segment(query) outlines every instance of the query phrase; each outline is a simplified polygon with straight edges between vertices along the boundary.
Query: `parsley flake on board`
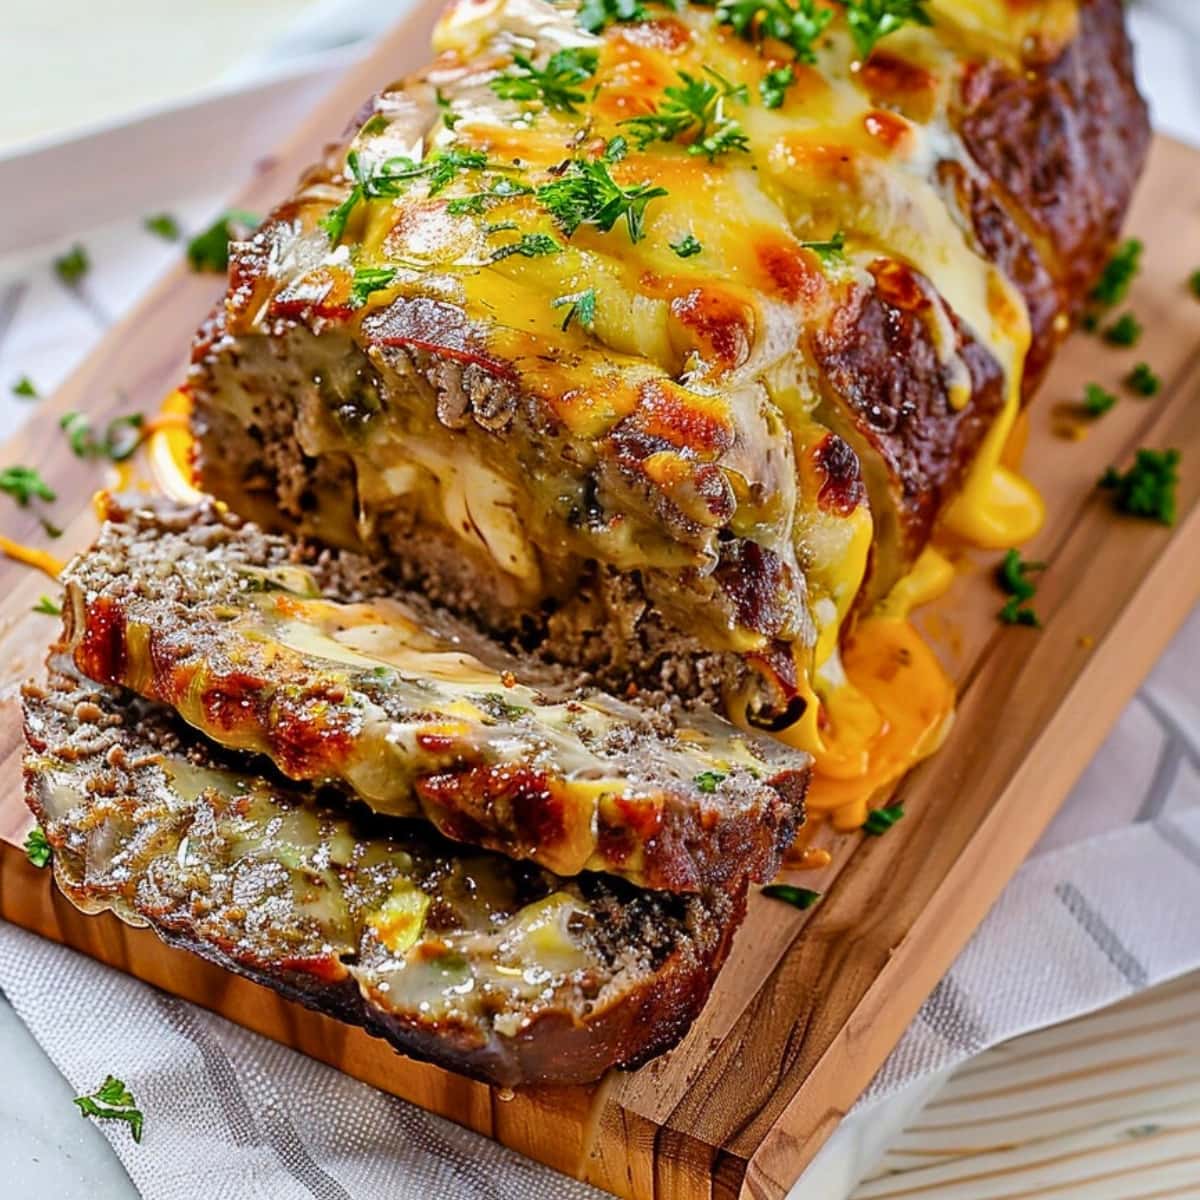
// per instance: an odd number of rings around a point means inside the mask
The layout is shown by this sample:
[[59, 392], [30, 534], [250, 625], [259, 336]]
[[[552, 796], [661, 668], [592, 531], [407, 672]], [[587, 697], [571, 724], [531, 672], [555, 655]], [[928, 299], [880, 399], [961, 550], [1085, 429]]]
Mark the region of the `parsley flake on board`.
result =
[[551, 302], [551, 308], [569, 307], [560, 327], [565, 333], [574, 319], [579, 321], [579, 325], [590, 332], [594, 327], [596, 304], [596, 293], [593, 287], [576, 293], [558, 297]]
[[1117, 403], [1118, 397], [1095, 382], [1086, 384], [1082, 403], [1082, 407], [1089, 416], [1098, 417], [1106, 413]]
[[645, 20], [649, 14], [639, 0], [584, 0], [576, 15], [577, 23], [585, 30], [591, 33], [597, 33], [610, 24]]
[[229, 267], [229, 243], [248, 237], [261, 223], [262, 217], [242, 210], [230, 209], [218, 216], [210, 226], [189, 240], [186, 250], [187, 259], [192, 271], [199, 272], [224, 273]]
[[84, 247], [77, 242], [66, 252], [53, 260], [53, 267], [60, 280], [67, 286], [74, 286], [78, 284], [90, 269], [90, 259]]
[[60, 604], [47, 595], [43, 594], [32, 608], [33, 613], [56, 616], [62, 616], [62, 609]]
[[1126, 312], [1104, 330], [1103, 337], [1106, 342], [1112, 345], [1122, 347], [1132, 347], [1139, 341], [1144, 328], [1132, 313]]
[[181, 230], [178, 222], [175, 217], [168, 213], [160, 213], [145, 217], [143, 221], [143, 227], [149, 232], [167, 241], [177, 241], [181, 235]]
[[762, 888], [761, 893], [766, 897], [782, 901], [802, 911], [812, 908], [822, 898], [822, 894], [807, 888], [784, 884], [771, 884]]
[[0, 491], [14, 498], [20, 506], [26, 507], [34, 497], [51, 503], [56, 499], [56, 494], [42, 478], [36, 469], [18, 465], [0, 469]]
[[905, 816], [903, 804], [871, 809], [863, 826], [864, 832], [872, 836], [881, 836]]
[[933, 21], [926, 9], [927, 0], [839, 0], [845, 4], [848, 23], [857, 48], [863, 60], [868, 58], [878, 42], [908, 24], [915, 24], [928, 27], [933, 25]]
[[1200, 300], [1200, 268], [1192, 273], [1189, 279], [1189, 287], [1193, 295]]
[[97, 1091], [87, 1095], [76, 1097], [73, 1102], [80, 1110], [83, 1117], [118, 1120], [128, 1123], [134, 1141], [140, 1144], [145, 1116], [136, 1106], [136, 1101], [124, 1082], [109, 1074]]
[[1099, 482], [1099, 487], [1113, 492], [1114, 503], [1118, 510], [1133, 516], [1154, 520], [1166, 525], [1173, 525], [1177, 515], [1176, 491], [1179, 481], [1180, 452], [1175, 449], [1160, 451], [1143, 448], [1137, 451], [1135, 462], [1128, 471], [1122, 473], [1110, 466]]
[[79, 458], [91, 458], [104, 457], [113, 462], [125, 461], [135, 452], [141, 442], [144, 419], [141, 414], [130, 414], [116, 417], [108, 422], [102, 439], [97, 437], [87, 416], [79, 411], [69, 411], [60, 418], [60, 426], [66, 434], [72, 452]]
[[577, 105], [587, 97], [578, 85], [595, 75], [599, 56], [596, 50], [568, 46], [550, 55], [544, 68], [537, 68], [527, 56], [518, 52], [513, 55], [514, 66], [490, 81], [491, 90], [500, 98], [522, 101], [541, 101], [547, 108], [566, 113], [575, 113]]
[[749, 150], [749, 140], [740, 124], [725, 114], [725, 103], [732, 100], [748, 103], [746, 85], [735, 85], [710, 68], [704, 67], [710, 81], [682, 71], [678, 73], [679, 83], [663, 88], [663, 98], [653, 112], [624, 119], [618, 124], [628, 128], [639, 150], [656, 141], [670, 142], [685, 134], [694, 135], [687, 152], [694, 155], [704, 154], [712, 161], [721, 154], [734, 150]]
[[688, 258], [701, 253], [703, 246], [691, 233], [687, 233], [675, 241], [669, 243], [670, 249], [680, 258]]
[[709, 770], [698, 773], [692, 780], [699, 791], [706, 794], [712, 794], [716, 792], [719, 784], [727, 778], [727, 773], [718, 771]]
[[667, 189], [644, 182], [627, 188], [620, 186], [612, 177], [609, 166], [623, 158], [628, 150], [624, 139], [618, 137], [609, 141], [604, 154], [600, 159], [570, 159], [562, 176], [538, 188], [536, 194], [537, 200], [553, 218], [569, 239], [582, 224], [589, 224], [604, 232], [610, 231], [623, 217], [631, 241], [636, 244], [644, 235], [645, 211], [651, 200], [668, 195]]
[[1026, 562], [1015, 549], [1009, 549], [997, 570], [997, 581], [1002, 590], [1008, 594], [1009, 598], [997, 616], [1002, 623], [1040, 628], [1040, 619], [1028, 603], [1036, 593], [1036, 586], [1029, 577], [1030, 573], [1044, 570], [1046, 564], [1039, 562]]
[[1162, 381], [1147, 363], [1143, 362], [1137, 364], [1126, 378], [1126, 382], [1130, 389], [1140, 395], [1147, 397], [1155, 396], [1161, 389]]
[[1112, 307], [1124, 300], [1131, 284], [1140, 269], [1140, 261], [1144, 246], [1140, 239], [1130, 238], [1120, 244], [1106, 263], [1099, 279], [1089, 294], [1089, 300], [1105, 307]]
[[52, 856], [52, 849], [41, 827], [35, 825], [28, 835], [23, 846], [28, 859], [36, 868], [43, 869], [48, 865]]
[[11, 390], [13, 395], [25, 399], [38, 399], [38, 393], [35, 386], [28, 375], [19, 378], [12, 386]]

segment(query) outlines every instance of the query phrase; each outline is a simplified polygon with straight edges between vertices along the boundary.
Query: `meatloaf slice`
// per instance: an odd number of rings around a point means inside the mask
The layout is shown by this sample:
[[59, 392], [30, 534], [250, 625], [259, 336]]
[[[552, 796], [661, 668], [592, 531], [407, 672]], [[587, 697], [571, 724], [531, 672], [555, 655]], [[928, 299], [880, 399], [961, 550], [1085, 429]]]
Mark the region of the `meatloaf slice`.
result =
[[107, 911], [319, 1011], [365, 1027], [403, 1052], [499, 1085], [592, 1081], [612, 1065], [633, 1066], [673, 1045], [697, 1015], [744, 910], [746, 884], [686, 896], [644, 891], [599, 874], [565, 880], [532, 865], [446, 843], [425, 824], [383, 819], [328, 804], [320, 793], [257, 769], [204, 741], [164, 708], [80, 679], [61, 658], [51, 663], [49, 685], [24, 687], [27, 800], [53, 848], [55, 878], [66, 895], [85, 912]]
[[481, 643], [470, 653], [456, 627], [385, 593], [388, 580], [349, 555], [305, 563], [296, 544], [223, 516], [213, 507], [115, 511], [94, 547], [68, 566], [64, 637], [78, 669], [96, 682], [122, 686], [169, 706], [195, 728], [225, 747], [264, 754], [291, 780], [339, 784], [382, 814], [427, 818], [446, 836], [532, 861], [566, 876], [588, 869], [610, 871], [646, 887], [693, 892], [747, 876], [761, 882], [773, 875], [802, 815], [808, 763], [804, 755], [740, 732], [709, 713], [656, 710], [603, 695], [529, 686], [523, 669]]

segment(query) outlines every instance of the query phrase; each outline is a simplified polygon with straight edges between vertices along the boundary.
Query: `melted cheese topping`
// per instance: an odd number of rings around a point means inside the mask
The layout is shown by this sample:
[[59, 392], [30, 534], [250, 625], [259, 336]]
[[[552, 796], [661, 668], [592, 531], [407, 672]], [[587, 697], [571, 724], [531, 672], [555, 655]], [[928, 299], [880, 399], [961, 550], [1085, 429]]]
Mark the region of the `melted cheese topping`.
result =
[[[950, 159], [972, 168], [949, 119], [964, 59], [995, 56], [1014, 66], [1055, 54], [1077, 29], [1076, 0], [931, 0], [934, 28], [910, 26], [887, 38], [886, 51], [913, 69], [921, 94], [898, 111], [876, 105], [840, 8], [818, 46], [816, 67], [801, 67], [777, 110], [758, 102], [758, 84], [785, 60], [716, 23], [711, 9], [696, 5], [591, 35], [579, 28], [570, 9], [537, 0], [461, 0], [444, 14], [434, 38], [441, 57], [428, 76], [454, 114], [453, 128], [418, 117], [398, 98], [358, 134], [353, 149], [367, 170], [398, 155], [421, 159], [455, 146], [485, 152], [489, 171], [459, 173], [437, 197], [420, 181], [396, 200], [358, 204], [346, 232], [358, 265], [389, 267], [395, 273], [354, 318], [360, 324], [401, 296], [447, 299], [487, 332], [483, 353], [506, 365], [521, 393], [541, 399], [571, 437], [593, 446], [639, 409], [646, 385], [655, 387], [695, 423], [730, 431], [731, 445], [744, 440], [748, 413], [763, 390], [790, 431], [801, 502], [781, 517], [779, 475], [765, 480], [741, 477], [725, 448], [685, 446], [644, 461], [639, 485], [671, 504], [680, 503], [698, 458], [718, 465], [739, 501], [731, 529], [752, 533], [806, 580], [813, 637], [793, 636], [804, 717], [783, 735], [817, 759], [816, 807], [837, 808], [842, 825], [859, 819], [867, 796], [935, 747], [952, 711], [952, 691], [936, 660], [903, 619], [908, 607], [947, 583], [949, 567], [931, 551], [838, 652], [845, 622], [867, 571], [872, 538], [882, 536], [864, 503], [827, 511], [804, 494], [803, 456], [829, 432], [814, 415], [821, 392], [807, 343], [853, 286], [872, 287], [866, 267], [881, 257], [907, 264], [928, 278], [963, 329], [988, 350], [1004, 374], [1004, 402], [941, 523], [941, 535], [992, 548], [1015, 545], [1036, 534], [1044, 516], [1041, 499], [1004, 459], [1018, 416], [1030, 321], [1019, 291], [974, 247], [967, 220], [939, 183], [938, 166]], [[532, 195], [572, 155], [595, 158], [607, 139], [631, 133], [621, 122], [652, 111], [683, 71], [702, 79], [708, 69], [747, 91], [749, 102], [724, 102], [747, 136], [748, 150], [707, 158], [686, 153], [686, 138], [634, 148], [609, 169], [622, 188], [647, 183], [667, 190], [646, 207], [642, 239], [584, 224], [567, 239]], [[583, 536], [565, 526], [524, 534], [568, 489], [559, 477], [492, 477], [469, 448], [464, 461], [403, 431], [369, 462], [386, 491], [397, 491], [414, 470], [435, 478], [444, 522], [534, 591], [539, 587], [538, 542]], [[517, 51], [539, 62], [566, 45], [595, 49], [599, 63], [579, 113], [496, 99], [488, 84]], [[625, 519], [604, 536], [589, 529], [580, 551], [624, 567], [713, 570], [715, 524], [687, 544], [664, 534], [624, 496]], [[279, 264], [288, 297], [345, 298], [352, 265], [346, 244], [316, 260]], [[970, 381], [947, 309], [935, 304], [929, 320], [955, 409], [970, 402]], [[516, 180], [521, 186], [486, 202], [485, 215], [449, 212], [445, 201], [479, 194], [491, 177]], [[565, 324], [557, 301], [588, 287], [595, 292], [595, 323]], [[562, 247], [554, 255], [496, 255], [526, 233], [555, 238]], [[734, 627], [713, 643], [746, 653], [762, 649], [762, 633]], [[803, 244], [844, 234], [845, 264], [824, 262]], [[309, 227], [341, 197], [322, 182], [301, 218]], [[686, 234], [702, 243], [702, 254], [682, 260], [670, 247]], [[518, 497], [542, 486], [532, 519]]]

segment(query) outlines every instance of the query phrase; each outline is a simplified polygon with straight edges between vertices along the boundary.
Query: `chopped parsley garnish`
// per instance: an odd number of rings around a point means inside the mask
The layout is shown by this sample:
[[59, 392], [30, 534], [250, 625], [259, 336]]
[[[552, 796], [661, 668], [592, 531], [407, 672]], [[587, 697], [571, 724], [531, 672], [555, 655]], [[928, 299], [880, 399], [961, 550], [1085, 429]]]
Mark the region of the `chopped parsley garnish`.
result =
[[727, 778], [727, 773], [713, 770], [709, 770], [698, 773], [692, 780], [699, 791], [706, 794], [712, 794], [716, 792], [719, 784]]
[[1089, 300], [1104, 307], [1111, 307], [1121, 302], [1127, 295], [1130, 285], [1140, 269], [1140, 260], [1144, 247], [1140, 239], [1130, 238], [1121, 243], [1106, 264], [1098, 281], [1089, 294]]
[[932, 26], [933, 22], [925, 7], [929, 0], [839, 0], [845, 5], [848, 23], [857, 48], [863, 61], [868, 58], [878, 42], [908, 24]]
[[[388, 119], [381, 113], [375, 113], [365, 123], [359, 131], [359, 137], [373, 137], [385, 131], [388, 126]], [[439, 107], [448, 107], [448, 102], [444, 100], [439, 89], [436, 93], [436, 100]]]
[[53, 267], [60, 280], [68, 286], [74, 286], [80, 282], [90, 268], [90, 260], [84, 247], [77, 242], [67, 252], [53, 260]]
[[1138, 449], [1133, 466], [1125, 474], [1110, 466], [1099, 482], [1099, 487], [1113, 491], [1114, 504], [1119, 511], [1135, 516], [1155, 520], [1167, 525], [1173, 525], [1177, 517], [1176, 491], [1179, 480], [1178, 468], [1181, 456], [1177, 449], [1160, 450]]
[[817, 6], [816, 0], [759, 0], [717, 0], [715, 16], [718, 23], [730, 26], [738, 34], [749, 41], [770, 37], [786, 44], [795, 52], [798, 61], [811, 64], [817, 62], [814, 43], [832, 19], [833, 10]]
[[684, 134], [694, 135], [687, 152], [694, 155], [705, 154], [712, 162], [718, 155], [734, 150], [749, 150], [749, 140], [739, 123], [725, 115], [725, 102], [736, 99], [745, 105], [748, 99], [746, 85], [735, 85], [706, 66], [711, 81], [680, 71], [678, 84], [665, 87], [662, 100], [653, 112], [622, 120], [620, 124], [629, 128], [639, 150], [657, 140], [669, 142]]
[[669, 243], [671, 250], [681, 258], [689, 258], [702, 252], [702, 245], [691, 233], [687, 233], [675, 241]]
[[1200, 268], [1192, 273], [1189, 279], [1189, 287], [1194, 296], [1200, 300]]
[[1156, 395], [1161, 389], [1162, 381], [1147, 363], [1143, 362], [1137, 364], [1128, 376], [1126, 380], [1127, 385], [1137, 394], [1148, 397]]
[[497, 248], [491, 256], [491, 261], [496, 262], [515, 255], [527, 258], [539, 257], [559, 252], [563, 247], [550, 235], [543, 233], [525, 233], [516, 241]]
[[1094, 382], [1086, 384], [1082, 406], [1087, 414], [1094, 417], [1100, 416], [1108, 412], [1117, 402], [1118, 397]]
[[648, 14], [639, 0], [584, 0], [576, 15], [577, 23], [588, 32], [597, 33], [609, 24], [645, 20]]
[[796, 78], [794, 68], [789, 65], [769, 71], [759, 82], [758, 91], [765, 107], [769, 109], [776, 109], [782, 106], [788, 88], [794, 83]]
[[363, 306], [371, 293], [387, 288], [393, 281], [397, 273], [397, 268], [356, 268], [351, 286], [350, 297], [351, 306], [357, 308]]
[[516, 196], [532, 194], [534, 189], [513, 179], [502, 177], [493, 181], [489, 190], [451, 199], [447, 203], [447, 212], [451, 215], [483, 215], [490, 205], [497, 204]]
[[997, 570], [997, 583], [1010, 596], [998, 614], [1000, 622], [1007, 624], [1041, 628], [1040, 619], [1028, 603], [1036, 593], [1036, 586], [1029, 577], [1030, 572], [1039, 572], [1045, 569], [1045, 564], [1040, 562], [1026, 562], [1015, 549], [1009, 549]]
[[33, 613], [56, 616], [62, 616], [62, 609], [60, 604], [47, 595], [43, 594], [32, 608]]
[[822, 894], [807, 888], [783, 884], [772, 884], [762, 888], [762, 895], [785, 902], [802, 911], [811, 908], [822, 898]]
[[145, 1116], [136, 1106], [136, 1101], [124, 1082], [109, 1074], [100, 1087], [91, 1094], [77, 1097], [73, 1101], [79, 1108], [83, 1116], [124, 1121], [128, 1124], [134, 1141], [140, 1144]]
[[1133, 314], [1127, 312], [1106, 328], [1103, 333], [1104, 340], [1113, 346], [1131, 347], [1137, 343], [1143, 333], [1143, 327]]
[[56, 499], [56, 494], [42, 478], [36, 469], [23, 466], [12, 466], [0, 470], [0, 492], [13, 497], [21, 507], [26, 507], [34, 497], [51, 503]]
[[483, 169], [489, 165], [484, 151], [451, 147], [418, 161], [405, 156], [392, 157], [370, 166], [365, 164], [357, 150], [351, 150], [347, 155], [348, 176], [355, 181], [345, 200], [320, 219], [320, 223], [334, 245], [340, 241], [351, 213], [361, 201], [397, 197], [405, 192], [418, 178], [427, 178], [429, 196], [435, 196], [463, 171]]
[[596, 307], [596, 293], [593, 287], [573, 294], [560, 296], [551, 302], [551, 308], [569, 307], [560, 327], [565, 333], [574, 319], [585, 329], [591, 331], [594, 326]]
[[608, 167], [624, 158], [627, 148], [624, 138], [617, 137], [609, 141], [601, 159], [574, 158], [569, 161], [562, 176], [538, 188], [536, 194], [538, 201], [554, 219], [569, 239], [582, 224], [590, 224], [607, 233], [623, 218], [631, 241], [636, 244], [644, 235], [645, 210], [651, 201], [668, 194], [665, 188], [643, 183], [627, 188], [620, 186], [612, 177]]
[[48, 865], [52, 856], [52, 849], [41, 826], [35, 826], [28, 835], [24, 843], [24, 849], [28, 859], [36, 868], [43, 869]]
[[188, 241], [186, 252], [188, 261], [192, 271], [201, 272], [224, 273], [229, 267], [229, 243], [250, 235], [261, 223], [262, 217], [242, 210], [228, 210], [220, 215], [210, 226]]
[[108, 422], [102, 439], [97, 437], [87, 416], [81, 412], [69, 411], [60, 418], [60, 426], [66, 433], [71, 450], [77, 457], [84, 458], [104, 457], [114, 462], [124, 461], [134, 453], [141, 442], [144, 419], [141, 414], [130, 414], [114, 418]]
[[436, 104], [441, 111], [443, 124], [449, 130], [453, 132], [463, 115], [454, 111], [452, 102], [442, 92], [438, 87], [435, 91]]
[[873, 809], [869, 813], [863, 827], [864, 832], [870, 835], [878, 837], [883, 835], [905, 815], [903, 805], [899, 804], [891, 806]]
[[143, 226], [147, 231], [167, 241], [177, 241], [182, 233], [179, 224], [175, 217], [168, 213], [160, 213], [144, 217]]
[[511, 703], [500, 692], [491, 692], [485, 694], [482, 698], [496, 715], [509, 719], [516, 719], [531, 712], [529, 707]]
[[15, 396], [27, 399], [34, 399], [38, 398], [38, 393], [35, 386], [29, 376], [25, 375], [18, 379], [12, 386], [11, 391]]
[[837, 231], [830, 239], [823, 241], [807, 241], [800, 243], [804, 248], [813, 252], [826, 267], [844, 264], [845, 260], [845, 234], [841, 231]]
[[540, 101], [548, 108], [567, 113], [576, 113], [576, 105], [585, 100], [585, 93], [577, 86], [595, 74], [598, 62], [598, 52], [591, 49], [568, 47], [557, 51], [550, 56], [544, 68], [538, 69], [527, 56], [518, 52], [513, 55], [513, 67], [491, 80], [490, 86], [499, 98], [522, 101]]

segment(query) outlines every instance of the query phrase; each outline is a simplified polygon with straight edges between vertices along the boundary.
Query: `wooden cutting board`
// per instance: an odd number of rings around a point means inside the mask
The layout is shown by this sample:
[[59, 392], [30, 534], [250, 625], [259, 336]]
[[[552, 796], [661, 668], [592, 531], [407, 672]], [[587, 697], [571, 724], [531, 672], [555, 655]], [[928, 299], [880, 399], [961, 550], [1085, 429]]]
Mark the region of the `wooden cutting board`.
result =
[[[616, 1073], [594, 1087], [505, 1093], [397, 1055], [382, 1043], [159, 943], [152, 933], [76, 912], [27, 861], [20, 847], [31, 824], [22, 803], [16, 681], [37, 670], [55, 623], [30, 611], [49, 581], [14, 563], [0, 562], [0, 916], [69, 945], [567, 1172], [634, 1200], [783, 1196], [866, 1084], [1038, 837], [1127, 701], [1200, 595], [1200, 308], [1185, 277], [1200, 265], [1200, 154], [1159, 138], [1129, 228], [1147, 241], [1144, 267], [1129, 302], [1147, 328], [1136, 351], [1118, 351], [1084, 335], [1070, 340], [1033, 410], [1026, 467], [1047, 498], [1049, 519], [1027, 555], [1048, 563], [1036, 601], [1044, 631], [1004, 627], [994, 618], [1002, 600], [991, 579], [995, 554], [969, 561], [952, 591], [919, 619], [962, 688], [958, 720], [941, 752], [900, 784], [907, 815], [885, 838], [828, 838], [833, 865], [796, 879], [825, 895], [807, 914], [757, 896], [705, 1012], [676, 1051], [635, 1073]], [[57, 422], [64, 410], [85, 409], [96, 420], [130, 410], [153, 411], [181, 376], [191, 332], [220, 292], [220, 281], [178, 269], [162, 280], [0, 455], [0, 463], [37, 466], [60, 494], [51, 512], [66, 533], [49, 547], [61, 557], [86, 547], [96, 530], [88, 500], [105, 473], [72, 457]], [[290, 144], [264, 162], [237, 203], [260, 212], [288, 191], [299, 173], [374, 88], [423, 63], [437, 3], [426, 3], [405, 19], [323, 104]], [[1137, 446], [1177, 447], [1184, 453], [1178, 522], [1173, 529], [1116, 515], [1094, 484], [1108, 463], [1126, 464]], [[1128, 394], [1079, 441], [1055, 434], [1063, 404], [1077, 399], [1090, 379], [1115, 390], [1134, 362], [1146, 359], [1167, 382], [1153, 400]], [[3, 508], [3, 532], [36, 545], [46, 541], [34, 516], [13, 506]]]

